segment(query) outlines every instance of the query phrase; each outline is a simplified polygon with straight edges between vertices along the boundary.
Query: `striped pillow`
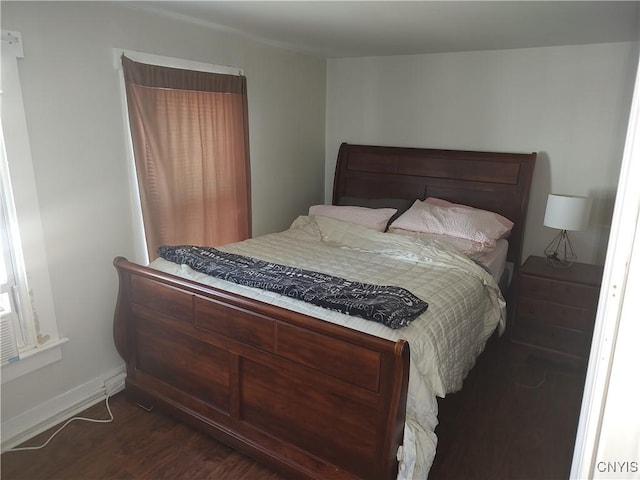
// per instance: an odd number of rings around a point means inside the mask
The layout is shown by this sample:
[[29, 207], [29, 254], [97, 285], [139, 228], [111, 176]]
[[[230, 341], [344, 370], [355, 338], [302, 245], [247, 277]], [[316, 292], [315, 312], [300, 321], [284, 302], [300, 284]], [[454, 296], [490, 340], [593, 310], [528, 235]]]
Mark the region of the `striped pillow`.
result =
[[505, 237], [501, 238], [506, 238], [510, 232], [513, 226], [513, 222], [501, 215], [496, 213], [485, 210], [477, 209], [477, 208], [460, 204], [456, 204], [443, 199], [441, 199], [434, 197], [429, 197], [422, 202], [429, 205], [444, 207], [457, 207], [461, 209], [468, 209], [470, 213], [478, 210], [489, 213], [495, 216], [495, 220], [499, 222], [506, 227], [508, 231]]
[[453, 206], [437, 206], [429, 203], [416, 200], [410, 209], [392, 223], [389, 229], [397, 229], [463, 238], [474, 241], [491, 248], [495, 247], [496, 240], [505, 237], [510, 231], [513, 224], [505, 218], [491, 212], [462, 205], [450, 204]]

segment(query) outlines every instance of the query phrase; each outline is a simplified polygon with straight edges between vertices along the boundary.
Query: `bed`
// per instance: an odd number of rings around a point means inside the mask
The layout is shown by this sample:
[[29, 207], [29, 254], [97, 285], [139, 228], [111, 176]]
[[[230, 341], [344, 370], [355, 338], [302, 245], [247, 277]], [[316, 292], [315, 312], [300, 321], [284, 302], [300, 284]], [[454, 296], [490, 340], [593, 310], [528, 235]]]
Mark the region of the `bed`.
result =
[[[139, 403], [156, 405], [225, 443], [291, 477], [323, 479], [332, 478], [388, 479], [426, 476], [435, 451], [436, 397], [461, 388], [461, 383], [490, 334], [505, 317], [501, 310], [499, 320], [484, 321], [473, 335], [462, 326], [450, 337], [443, 317], [450, 308], [439, 304], [437, 284], [416, 267], [408, 270], [422, 279], [431, 303], [425, 314], [447, 342], [446, 346], [409, 340], [404, 332], [421, 329], [423, 315], [406, 327], [395, 330], [377, 325], [370, 330], [370, 322], [287, 299], [274, 293], [256, 293], [247, 287], [232, 285], [161, 259], [143, 267], [118, 256], [114, 262], [120, 280], [114, 323], [114, 342], [127, 367], [126, 394]], [[344, 143], [339, 150], [334, 181], [333, 205], [343, 204], [345, 198], [417, 200], [432, 197], [498, 213], [513, 222], [505, 259], [516, 269], [520, 263], [529, 192], [536, 155], [354, 145]], [[399, 267], [431, 262], [411, 240], [389, 233], [374, 232], [322, 217], [301, 216], [287, 232], [220, 248], [243, 255], [257, 242], [265, 242], [262, 253], [270, 262], [279, 260], [278, 246], [292, 254], [299, 240], [306, 238], [319, 249], [333, 252], [335, 268], [355, 257], [364, 266], [368, 261], [373, 274], [404, 275], [394, 270], [397, 253], [390, 241], [406, 244], [414, 257], [398, 259]], [[478, 267], [471, 275], [491, 293], [489, 303], [502, 298], [490, 273]], [[314, 265], [314, 259], [305, 245], [298, 254], [298, 261]], [[459, 357], [441, 361], [442, 352], [460, 350]], [[469, 261], [450, 254], [455, 269]], [[462, 283], [469, 273], [457, 273], [455, 283]], [[438, 372], [421, 374], [431, 363]], [[385, 265], [384, 269], [374, 273], [376, 263]]]

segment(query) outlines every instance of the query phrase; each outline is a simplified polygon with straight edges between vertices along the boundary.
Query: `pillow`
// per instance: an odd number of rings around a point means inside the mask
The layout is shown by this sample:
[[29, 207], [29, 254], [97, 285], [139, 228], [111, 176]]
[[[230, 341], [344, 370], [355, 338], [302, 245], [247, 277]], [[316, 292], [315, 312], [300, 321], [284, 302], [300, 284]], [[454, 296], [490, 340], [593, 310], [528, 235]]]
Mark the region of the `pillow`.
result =
[[472, 256], [479, 253], [487, 253], [493, 251], [493, 247], [465, 238], [447, 235], [443, 235], [405, 230], [391, 227], [388, 233], [410, 236], [423, 240], [436, 240], [447, 243], [455, 248], [465, 255]]
[[361, 225], [381, 232], [385, 231], [390, 219], [397, 211], [395, 208], [383, 208], [377, 209], [355, 206], [314, 205], [309, 208], [309, 216], [317, 215], [324, 216]]
[[446, 200], [433, 197], [429, 197], [423, 201], [423, 203], [441, 207], [457, 207], [465, 209], [469, 209], [470, 212], [480, 210], [484, 212], [487, 212], [495, 216], [495, 220], [499, 222], [505, 226], [508, 230], [504, 238], [509, 235], [513, 226], [513, 222], [501, 215], [491, 211], [483, 210], [473, 207], [465, 205], [452, 203]]
[[344, 196], [339, 198], [337, 204], [344, 206], [358, 206], [377, 209], [384, 208], [394, 208], [398, 211], [389, 219], [389, 224], [393, 222], [394, 220], [411, 207], [413, 201], [408, 199], [386, 198], [364, 198]]
[[484, 246], [493, 248], [497, 239], [502, 238], [509, 233], [511, 227], [506, 226], [503, 220], [498, 220], [497, 214], [483, 210], [455, 204], [451, 206], [437, 206], [416, 200], [410, 209], [393, 222], [390, 228], [458, 237], [480, 243]]

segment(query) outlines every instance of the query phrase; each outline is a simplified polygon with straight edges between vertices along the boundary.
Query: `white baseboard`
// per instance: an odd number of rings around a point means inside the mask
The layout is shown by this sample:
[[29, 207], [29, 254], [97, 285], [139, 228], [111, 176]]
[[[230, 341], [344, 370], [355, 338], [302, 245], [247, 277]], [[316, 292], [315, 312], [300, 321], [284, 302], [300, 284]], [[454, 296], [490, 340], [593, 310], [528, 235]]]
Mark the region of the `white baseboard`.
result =
[[76, 415], [94, 404], [106, 399], [107, 394], [112, 395], [124, 389], [126, 373], [123, 365], [41, 404], [17, 416], [7, 420], [2, 420], [1, 428], [2, 434], [1, 453], [20, 444], [40, 433]]

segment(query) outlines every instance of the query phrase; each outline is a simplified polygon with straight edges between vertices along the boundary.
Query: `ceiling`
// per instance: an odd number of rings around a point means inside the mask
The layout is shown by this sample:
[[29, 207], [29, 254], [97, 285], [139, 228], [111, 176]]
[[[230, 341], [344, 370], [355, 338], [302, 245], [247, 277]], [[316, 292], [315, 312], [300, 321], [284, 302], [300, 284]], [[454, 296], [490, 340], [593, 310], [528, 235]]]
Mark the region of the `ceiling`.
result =
[[201, 1], [158, 1], [126, 2], [135, 8], [150, 9], [159, 13], [220, 30], [230, 31], [270, 45], [310, 53], [328, 58], [395, 55], [519, 48], [627, 41], [638, 41], [640, 33], [640, 1], [396, 1], [382, 0], [360, 1]]

